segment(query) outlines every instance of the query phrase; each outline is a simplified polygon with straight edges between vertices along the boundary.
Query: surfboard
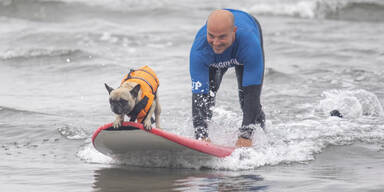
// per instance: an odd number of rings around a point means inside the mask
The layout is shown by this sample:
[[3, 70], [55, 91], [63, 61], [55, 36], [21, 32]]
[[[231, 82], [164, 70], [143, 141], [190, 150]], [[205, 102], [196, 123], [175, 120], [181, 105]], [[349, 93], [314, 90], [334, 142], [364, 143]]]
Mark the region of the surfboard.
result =
[[145, 130], [142, 124], [131, 122], [123, 122], [122, 126], [118, 128], [113, 128], [113, 123], [106, 124], [98, 128], [93, 135], [92, 142], [95, 149], [105, 155], [113, 157], [118, 156], [126, 156], [133, 155], [138, 153], [143, 154], [167, 154], [196, 155], [201, 156], [222, 158], [230, 155], [235, 149], [235, 147], [222, 146], [211, 143], [189, 138], [171, 133], [161, 129], [154, 128], [150, 131]]

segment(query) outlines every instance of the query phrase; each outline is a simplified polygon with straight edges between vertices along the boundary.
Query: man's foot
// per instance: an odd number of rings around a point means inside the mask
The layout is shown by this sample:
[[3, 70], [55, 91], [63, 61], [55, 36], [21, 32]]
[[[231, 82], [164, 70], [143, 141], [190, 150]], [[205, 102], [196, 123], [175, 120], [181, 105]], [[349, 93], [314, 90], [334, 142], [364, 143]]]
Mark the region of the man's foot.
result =
[[239, 137], [235, 145], [237, 148], [242, 147], [251, 147], [252, 145], [252, 140], [250, 139], [246, 139], [242, 137]]

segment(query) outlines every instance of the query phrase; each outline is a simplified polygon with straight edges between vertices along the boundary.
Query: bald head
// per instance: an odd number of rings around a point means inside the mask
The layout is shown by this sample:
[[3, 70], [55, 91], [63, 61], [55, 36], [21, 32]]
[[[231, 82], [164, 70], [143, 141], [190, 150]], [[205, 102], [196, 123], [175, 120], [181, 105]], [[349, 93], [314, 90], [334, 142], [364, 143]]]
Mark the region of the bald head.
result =
[[207, 40], [216, 54], [220, 54], [224, 52], [227, 48], [231, 46], [235, 39], [235, 36], [236, 28], [234, 24], [234, 18], [233, 14], [229, 11], [225, 10], [215, 10], [209, 15], [207, 23]]
[[208, 18], [207, 27], [214, 27], [219, 28], [217, 27], [229, 28], [233, 28], [234, 26], [234, 17], [232, 13], [230, 11], [226, 10], [216, 10], [212, 12], [211, 13]]

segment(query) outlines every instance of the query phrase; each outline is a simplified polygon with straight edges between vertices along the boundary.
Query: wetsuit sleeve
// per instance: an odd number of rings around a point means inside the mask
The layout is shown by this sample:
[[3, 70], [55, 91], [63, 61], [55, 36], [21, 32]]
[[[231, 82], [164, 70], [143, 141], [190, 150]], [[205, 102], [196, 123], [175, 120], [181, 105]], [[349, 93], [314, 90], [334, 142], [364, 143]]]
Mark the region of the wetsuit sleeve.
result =
[[209, 115], [209, 94], [208, 96], [209, 90], [209, 68], [202, 56], [192, 50], [190, 58], [190, 74], [192, 82], [192, 111], [193, 125], [195, 129], [195, 135], [196, 139], [208, 137], [207, 128], [207, 122]]
[[253, 32], [250, 36], [249, 34], [248, 37], [246, 41], [242, 41], [241, 45], [239, 58], [240, 62], [244, 65], [244, 68], [242, 82], [242, 86], [244, 87], [252, 85], [257, 85], [262, 84], [264, 73], [264, 55], [260, 40], [258, 38]]
[[198, 139], [203, 138], [207, 138], [208, 136], [208, 127], [207, 123], [208, 119], [212, 116], [211, 110], [210, 109], [209, 98], [208, 94], [194, 93], [192, 93], [192, 114], [193, 126], [195, 129], [195, 138]]
[[242, 81], [242, 86], [244, 93], [243, 115], [243, 119], [242, 126], [240, 129], [240, 136], [244, 138], [250, 138], [254, 129], [254, 124], [259, 124], [263, 129], [264, 127], [265, 115], [264, 115], [260, 101], [260, 98], [263, 80], [264, 70], [264, 57], [262, 47], [258, 38], [256, 35], [254, 35], [248, 39], [250, 40], [243, 44], [244, 46], [241, 52], [240, 62], [244, 64], [244, 67]]
[[204, 57], [192, 50], [191, 52], [190, 59], [190, 74], [192, 82], [192, 93], [200, 93], [207, 94], [209, 91], [209, 67], [204, 58]]

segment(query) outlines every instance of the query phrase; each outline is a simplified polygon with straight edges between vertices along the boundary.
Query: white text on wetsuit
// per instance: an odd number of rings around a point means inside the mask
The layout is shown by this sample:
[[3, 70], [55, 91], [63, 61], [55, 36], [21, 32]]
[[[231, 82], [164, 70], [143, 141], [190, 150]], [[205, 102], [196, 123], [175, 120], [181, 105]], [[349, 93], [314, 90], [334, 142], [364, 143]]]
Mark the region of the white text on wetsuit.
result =
[[225, 61], [218, 62], [216, 63], [212, 63], [209, 65], [210, 67], [221, 68], [226, 68], [231, 67], [235, 65], [241, 65], [237, 60], [236, 58], [232, 58], [232, 59]]

